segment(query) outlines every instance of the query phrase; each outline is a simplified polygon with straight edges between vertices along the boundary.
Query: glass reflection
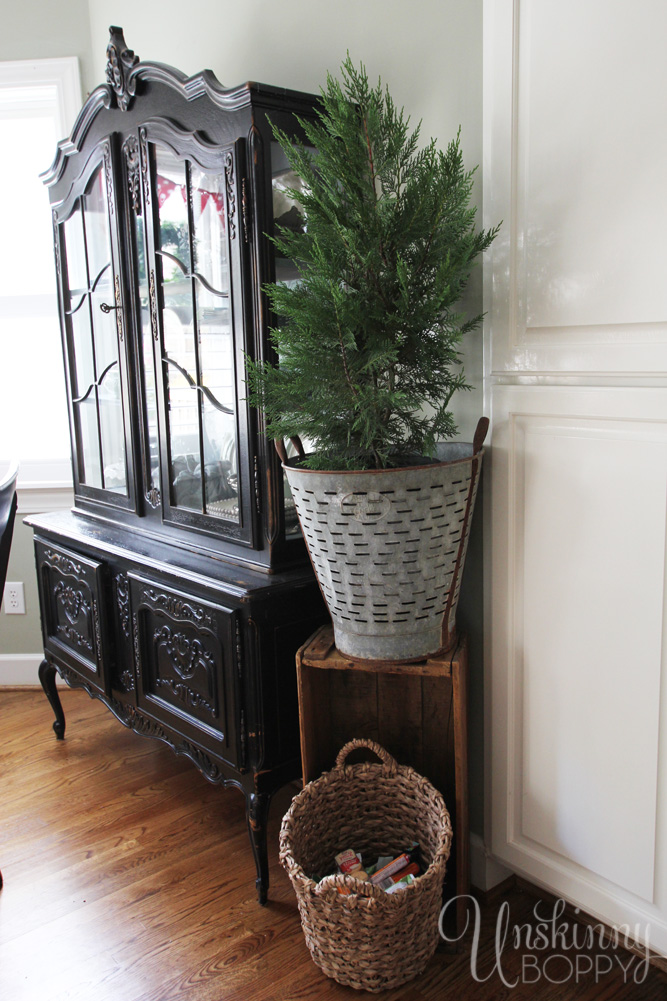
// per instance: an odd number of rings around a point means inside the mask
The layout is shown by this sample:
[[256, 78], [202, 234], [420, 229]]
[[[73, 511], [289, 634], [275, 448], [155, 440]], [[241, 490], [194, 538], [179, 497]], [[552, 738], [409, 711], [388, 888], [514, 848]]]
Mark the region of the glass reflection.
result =
[[88, 265], [89, 276], [92, 284], [96, 287], [101, 273], [105, 272], [105, 282], [110, 289], [112, 284], [111, 273], [111, 254], [108, 223], [106, 190], [103, 181], [101, 168], [95, 174], [92, 181], [87, 190], [85, 201], [85, 219]]
[[202, 288], [208, 286], [213, 296], [227, 295], [229, 291], [229, 271], [226, 238], [224, 180], [224, 175], [205, 172], [193, 164], [190, 171], [192, 192], [193, 224], [193, 245], [195, 270], [202, 279]]

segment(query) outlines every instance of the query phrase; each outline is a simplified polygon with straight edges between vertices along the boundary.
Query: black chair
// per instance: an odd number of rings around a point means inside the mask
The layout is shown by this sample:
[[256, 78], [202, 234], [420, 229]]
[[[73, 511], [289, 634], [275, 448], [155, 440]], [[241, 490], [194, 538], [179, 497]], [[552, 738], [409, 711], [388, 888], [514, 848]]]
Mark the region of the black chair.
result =
[[11, 463], [8, 471], [0, 481], [0, 593], [4, 589], [17, 505], [16, 484], [19, 466], [15, 463]]
[[[4, 591], [14, 524], [17, 507], [16, 482], [18, 473], [18, 465], [12, 461], [8, 471], [0, 481], [0, 594]], [[2, 886], [2, 875], [0, 871], [0, 889]]]

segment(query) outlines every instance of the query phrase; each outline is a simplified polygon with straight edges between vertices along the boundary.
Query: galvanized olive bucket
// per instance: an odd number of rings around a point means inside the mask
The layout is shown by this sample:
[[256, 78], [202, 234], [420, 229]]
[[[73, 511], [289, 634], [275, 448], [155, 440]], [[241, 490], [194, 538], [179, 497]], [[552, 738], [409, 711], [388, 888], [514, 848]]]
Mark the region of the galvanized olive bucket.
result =
[[482, 418], [473, 443], [441, 443], [435, 463], [387, 470], [322, 472], [300, 468], [298, 459], [287, 460], [283, 450], [283, 464], [313, 566], [332, 619], [336, 646], [341, 653], [354, 659], [386, 661], [417, 661], [449, 647], [453, 643], [460, 583], [483, 453], [482, 444], [489, 422]]

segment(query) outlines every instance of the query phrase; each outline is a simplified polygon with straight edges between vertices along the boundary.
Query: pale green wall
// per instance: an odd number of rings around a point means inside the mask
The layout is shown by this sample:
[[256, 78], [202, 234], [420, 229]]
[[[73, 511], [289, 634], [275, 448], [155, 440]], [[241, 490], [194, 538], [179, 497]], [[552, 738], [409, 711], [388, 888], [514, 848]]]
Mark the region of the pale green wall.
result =
[[0, 33], [0, 61], [7, 61], [74, 56], [78, 57], [84, 94], [91, 90], [100, 81], [95, 77], [91, 45], [89, 7], [87, 0], [66, 0], [62, 3], [45, 0], [18, 0], [18, 2], [3, 4], [2, 29]]
[[[372, 79], [381, 76], [398, 104], [405, 107], [415, 125], [421, 120], [424, 141], [433, 136], [444, 145], [461, 125], [465, 161], [470, 167], [482, 161], [482, 0], [309, 0], [201, 0], [191, 9], [180, 0], [87, 0], [69, 0], [65, 6], [45, 0], [25, 0], [4, 17], [0, 45], [0, 60], [74, 54], [80, 57], [84, 93], [104, 81], [109, 24], [122, 25], [127, 43], [142, 59], [168, 63], [192, 75], [204, 68], [212, 69], [224, 85], [231, 86], [250, 80], [317, 92], [328, 70], [335, 73], [348, 50], [355, 62], [364, 61]], [[477, 517], [461, 602], [461, 619], [472, 635], [470, 717], [471, 827], [478, 832], [483, 831], [482, 770], [483, 723], [481, 625], [482, 607], [481, 566], [481, 519]], [[31, 653], [41, 646], [33, 587], [34, 567], [27, 529], [18, 525], [9, 578], [30, 582], [28, 594], [29, 616], [0, 620], [0, 653]], [[470, 438], [483, 405], [481, 332], [465, 347], [466, 376], [477, 388], [454, 402], [462, 437]], [[478, 273], [469, 291], [470, 309], [481, 310], [481, 281]], [[481, 218], [481, 178], [475, 192]]]
[[[21, 581], [24, 583], [26, 615], [4, 615], [4, 602], [0, 616], [0, 654], [32, 654], [40, 652], [42, 644], [32, 530], [22, 523], [23, 514], [18, 513], [16, 520], [7, 575], [8, 581]], [[26, 684], [37, 684], [37, 677], [32, 675], [24, 680]]]
[[423, 119], [425, 135], [447, 140], [462, 123], [468, 156], [478, 162], [481, 156], [481, 0], [327, 0], [199, 0], [190, 19], [181, 0], [115, 0], [111, 6], [106, 0], [89, 0], [91, 29], [97, 78], [103, 80], [110, 11], [124, 30], [126, 42], [143, 60], [155, 60], [175, 65], [190, 75], [209, 67], [224, 85], [233, 86], [250, 79], [310, 91], [319, 89], [327, 70], [336, 71], [348, 49], [354, 61], [364, 60], [371, 76], [381, 75], [398, 103], [406, 105], [415, 123]]

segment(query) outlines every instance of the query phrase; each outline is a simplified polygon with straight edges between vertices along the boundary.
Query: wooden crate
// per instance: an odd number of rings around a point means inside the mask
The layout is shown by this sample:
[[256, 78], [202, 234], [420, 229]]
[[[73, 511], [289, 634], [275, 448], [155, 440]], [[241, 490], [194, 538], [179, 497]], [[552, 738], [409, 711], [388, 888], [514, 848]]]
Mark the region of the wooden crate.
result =
[[[454, 835], [446, 888], [448, 896], [468, 894], [469, 890], [469, 834], [467, 776], [467, 643], [465, 635], [445, 654], [411, 664], [398, 664], [351, 660], [341, 655], [334, 645], [332, 627], [328, 625], [319, 629], [297, 653], [297, 664], [302, 762], [304, 784], [333, 767], [337, 753], [346, 742], [356, 737], [370, 738], [381, 744], [402, 764], [410, 765], [430, 780], [443, 794], [452, 819]], [[465, 918], [465, 900], [457, 903], [457, 925], [461, 928]], [[368, 755], [361, 750], [357, 759], [351, 755], [348, 761], [360, 760]]]

